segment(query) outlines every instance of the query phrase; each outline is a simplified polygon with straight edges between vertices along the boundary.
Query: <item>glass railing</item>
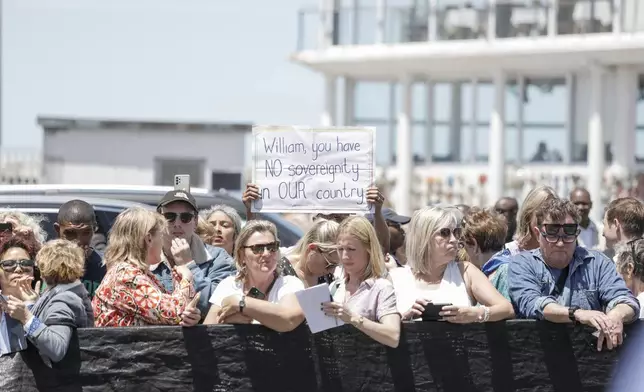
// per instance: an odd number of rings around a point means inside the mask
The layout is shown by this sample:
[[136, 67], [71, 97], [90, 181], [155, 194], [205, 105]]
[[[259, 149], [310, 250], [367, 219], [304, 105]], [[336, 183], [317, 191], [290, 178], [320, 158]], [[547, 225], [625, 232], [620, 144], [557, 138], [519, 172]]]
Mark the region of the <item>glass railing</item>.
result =
[[454, 0], [447, 5], [442, 0], [439, 7], [431, 9], [427, 6], [388, 7], [381, 9], [374, 7], [342, 8], [329, 12], [321, 12], [316, 9], [301, 10], [299, 16], [297, 50], [317, 49], [332, 45], [364, 45], [457, 40], [484, 40], [498, 38], [535, 37], [551, 35], [589, 34], [619, 32], [625, 34], [644, 31], [644, 0], [560, 0], [554, 9], [548, 1], [499, 0], [494, 7], [482, 1], [475, 4]]

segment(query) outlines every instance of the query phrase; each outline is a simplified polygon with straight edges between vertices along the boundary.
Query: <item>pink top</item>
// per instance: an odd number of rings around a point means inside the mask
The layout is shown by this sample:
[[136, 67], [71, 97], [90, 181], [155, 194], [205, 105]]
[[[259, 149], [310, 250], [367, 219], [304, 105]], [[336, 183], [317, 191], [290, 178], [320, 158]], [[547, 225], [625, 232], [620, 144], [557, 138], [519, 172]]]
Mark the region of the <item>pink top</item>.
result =
[[354, 312], [374, 322], [379, 322], [383, 316], [394, 314], [399, 314], [396, 303], [396, 298], [394, 288], [389, 280], [382, 278], [374, 279], [372, 278], [362, 282], [354, 294], [346, 299], [346, 289], [344, 279], [341, 279], [338, 288], [333, 297], [335, 302], [343, 303], [347, 306]]

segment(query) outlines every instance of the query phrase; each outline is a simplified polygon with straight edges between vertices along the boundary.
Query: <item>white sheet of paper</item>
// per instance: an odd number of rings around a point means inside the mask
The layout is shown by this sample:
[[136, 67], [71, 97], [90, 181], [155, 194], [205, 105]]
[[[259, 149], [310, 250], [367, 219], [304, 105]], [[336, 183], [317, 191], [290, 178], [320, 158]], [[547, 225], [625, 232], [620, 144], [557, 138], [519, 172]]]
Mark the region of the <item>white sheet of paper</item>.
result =
[[304, 313], [308, 325], [312, 333], [316, 333], [343, 325], [345, 323], [338, 318], [326, 316], [321, 309], [321, 303], [327, 302], [331, 301], [331, 294], [328, 284], [324, 283], [296, 292], [295, 294]]

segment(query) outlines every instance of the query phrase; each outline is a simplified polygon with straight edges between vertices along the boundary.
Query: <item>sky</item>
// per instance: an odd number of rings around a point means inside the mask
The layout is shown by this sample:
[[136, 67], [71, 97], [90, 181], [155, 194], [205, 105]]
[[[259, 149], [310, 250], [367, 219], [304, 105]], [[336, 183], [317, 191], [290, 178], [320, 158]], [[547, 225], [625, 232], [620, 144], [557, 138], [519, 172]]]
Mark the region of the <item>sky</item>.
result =
[[[324, 99], [322, 76], [288, 61], [298, 42], [298, 9], [318, 6], [317, 0], [1, 0], [3, 4], [2, 25], [2, 143], [4, 148], [42, 148], [42, 131], [35, 122], [38, 115], [123, 118], [148, 120], [246, 122], [261, 124], [318, 125]], [[553, 93], [543, 93], [532, 87], [526, 110], [526, 121], [565, 122], [564, 89], [555, 89]], [[386, 84], [360, 83], [357, 90], [356, 117], [387, 119], [389, 109], [387, 102], [388, 88]], [[558, 130], [531, 129], [526, 131], [524, 142], [524, 158], [529, 158], [543, 138], [564, 137], [563, 128]], [[472, 147], [478, 155], [487, 155], [487, 129], [479, 128], [476, 135], [471, 135], [469, 125], [464, 123], [463, 138], [474, 138], [477, 143], [465, 143], [463, 155], [470, 156]], [[435, 93], [436, 119], [447, 119], [451, 102], [447, 86], [439, 86]], [[480, 121], [487, 121], [491, 110], [493, 91], [490, 85], [479, 91], [478, 113]], [[389, 139], [387, 126], [377, 124], [377, 154], [381, 163], [387, 159]], [[448, 146], [448, 127], [436, 127], [434, 153], [446, 154]], [[316, 16], [309, 13], [305, 21], [304, 42], [309, 47], [315, 38]], [[423, 119], [423, 92], [420, 87], [415, 90], [414, 117]], [[468, 120], [471, 112], [471, 88], [465, 87], [462, 96], [464, 121]], [[516, 119], [516, 95], [509, 92], [506, 101], [508, 122]], [[413, 129], [415, 152], [420, 153], [424, 144], [424, 127], [418, 126]], [[637, 155], [644, 156], [644, 135], [638, 131]], [[516, 132], [509, 128], [506, 133], [508, 146], [515, 146]], [[640, 123], [644, 122], [644, 105], [640, 104], [638, 110]], [[508, 148], [507, 156], [514, 159], [516, 151]]]
[[278, 124], [314, 124], [319, 122], [323, 99], [321, 78], [313, 72], [289, 62], [288, 57], [296, 48], [297, 9], [309, 1], [297, 0], [108, 0], [3, 0], [3, 141], [5, 147], [41, 147], [43, 133], [35, 124], [36, 115], [47, 115], [202, 121], [243, 122]]

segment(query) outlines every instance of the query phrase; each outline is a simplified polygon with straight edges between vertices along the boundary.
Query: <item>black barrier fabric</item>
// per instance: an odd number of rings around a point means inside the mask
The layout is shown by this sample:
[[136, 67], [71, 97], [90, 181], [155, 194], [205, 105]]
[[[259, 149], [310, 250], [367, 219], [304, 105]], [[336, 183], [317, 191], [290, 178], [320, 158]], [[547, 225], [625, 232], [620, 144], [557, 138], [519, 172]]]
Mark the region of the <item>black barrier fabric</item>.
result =
[[41, 385], [40, 391], [266, 391], [274, 392], [345, 391], [436, 391], [457, 392], [480, 391], [603, 391], [609, 380], [617, 355], [615, 351], [596, 352], [596, 339], [585, 328], [530, 321], [505, 322], [469, 325], [454, 325], [440, 322], [404, 324], [400, 346], [394, 350], [378, 344], [351, 326], [345, 326], [312, 336], [305, 325], [290, 333], [277, 333], [257, 325], [196, 327], [192, 328], [166, 327], [87, 329], [79, 331], [81, 361], [76, 379], [52, 381], [52, 373], [38, 374], [24, 364], [21, 355], [0, 357], [0, 391], [38, 391], [36, 384]]

